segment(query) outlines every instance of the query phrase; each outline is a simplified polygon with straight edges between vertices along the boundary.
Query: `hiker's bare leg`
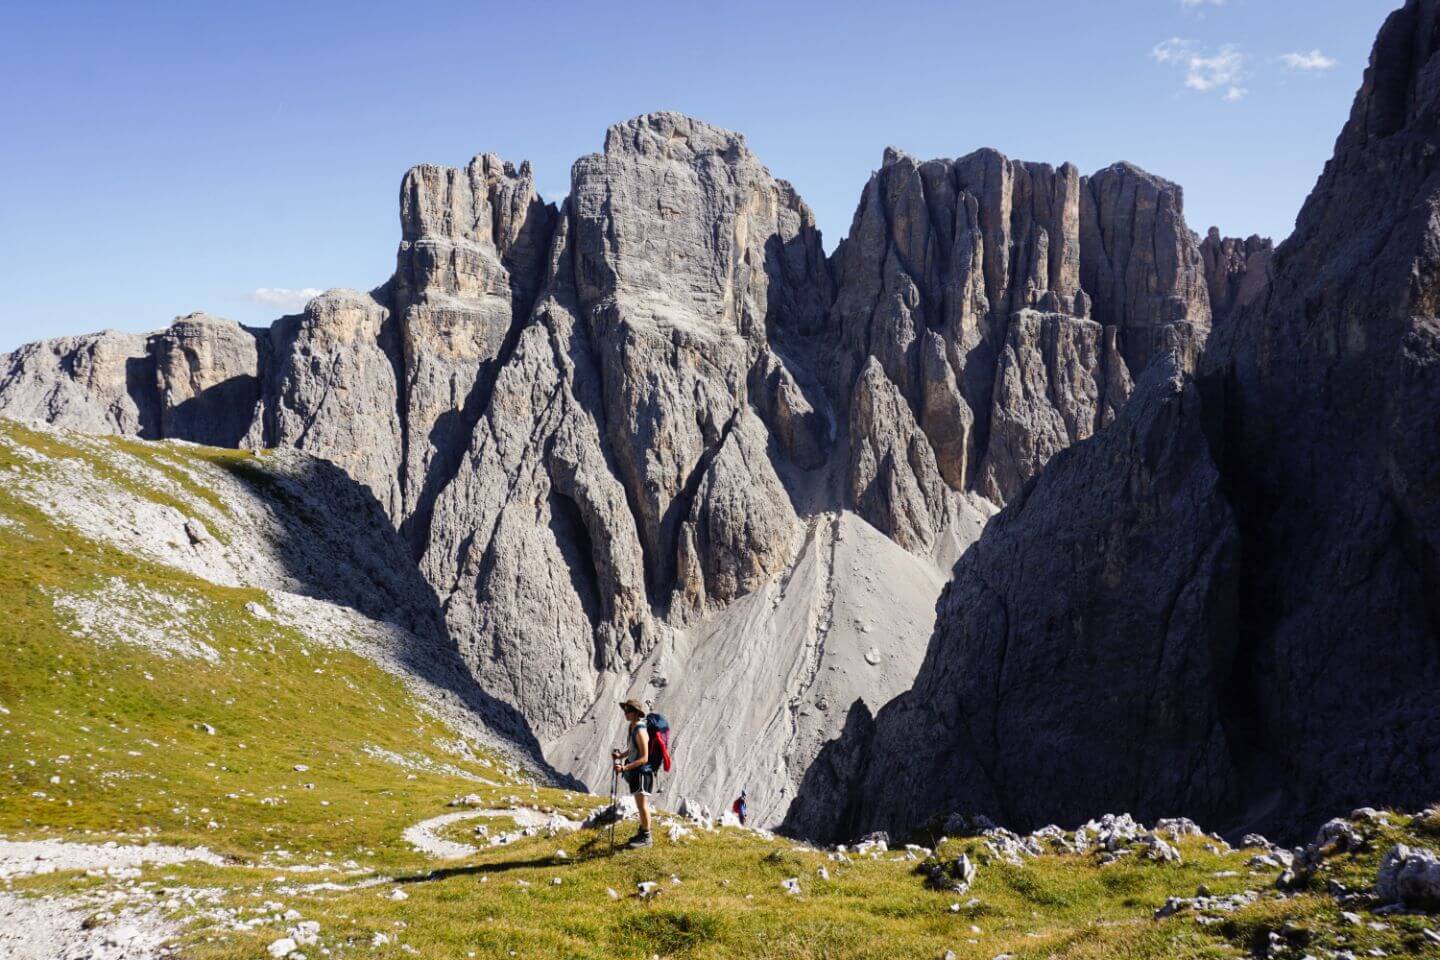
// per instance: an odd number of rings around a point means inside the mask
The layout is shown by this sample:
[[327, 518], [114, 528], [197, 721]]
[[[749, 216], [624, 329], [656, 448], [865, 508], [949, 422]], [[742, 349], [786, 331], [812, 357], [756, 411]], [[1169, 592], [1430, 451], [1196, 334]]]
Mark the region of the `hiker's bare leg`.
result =
[[639, 818], [641, 832], [649, 833], [650, 829], [650, 820], [649, 797], [644, 793], [640, 793], [635, 796]]

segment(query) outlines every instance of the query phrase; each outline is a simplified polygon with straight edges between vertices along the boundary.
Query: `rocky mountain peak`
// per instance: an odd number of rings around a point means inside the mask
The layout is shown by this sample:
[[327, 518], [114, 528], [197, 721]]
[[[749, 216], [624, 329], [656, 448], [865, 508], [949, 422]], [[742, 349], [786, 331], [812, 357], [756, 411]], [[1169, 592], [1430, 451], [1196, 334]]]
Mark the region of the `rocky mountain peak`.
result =
[[906, 151], [892, 145], [887, 145], [884, 150], [882, 156], [882, 168], [910, 159], [910, 155]]
[[[1003, 504], [1057, 451], [1103, 427], [1128, 395], [1130, 381], [1156, 355], [1174, 352], [1192, 364], [1211, 327], [1208, 280], [1197, 237], [1185, 226], [1180, 188], [1126, 163], [1083, 178], [1074, 166], [1019, 162], [987, 147], [955, 160], [918, 161], [892, 148], [866, 187], [849, 236], [834, 255], [837, 293], [830, 317], [841, 343], [829, 371], [831, 392], [846, 396], [868, 358], [873, 356], [928, 438], [940, 478], [952, 488]], [[866, 517], [882, 529], [899, 529], [899, 518], [870, 512]], [[933, 483], [924, 466], [911, 466], [913, 483], [921, 489]], [[867, 486], [873, 479], [861, 474], [851, 488]]]
[[1197, 239], [1185, 223], [1183, 190], [1177, 185], [1125, 163], [1117, 163], [1087, 178], [1082, 198], [1082, 230], [1081, 283], [1094, 299], [1094, 313], [1124, 330], [1121, 351], [1131, 369], [1140, 370], [1158, 353], [1179, 352], [1192, 364], [1209, 332], [1211, 313], [1204, 263]]
[[1269, 284], [1274, 245], [1270, 239], [1253, 235], [1245, 239], [1222, 237], [1218, 228], [1211, 227], [1201, 245], [1213, 317], [1216, 325], [1222, 324], [1265, 292]]
[[613, 126], [607, 134], [604, 153], [582, 158], [572, 170], [578, 292], [583, 301], [599, 304], [622, 300], [627, 323], [647, 321], [695, 335], [737, 334], [754, 343], [764, 339], [771, 302], [783, 303], [794, 316], [774, 318], [775, 324], [813, 324], [827, 304], [826, 263], [811, 213], [789, 185], [776, 181], [749, 150], [742, 136], [678, 114], [657, 112]]
[[[526, 160], [518, 167], [492, 153], [475, 156], [464, 169], [425, 164], [414, 167], [403, 177], [400, 195], [400, 216], [403, 242], [417, 242], [425, 239], [444, 238], [487, 244], [502, 256], [515, 241], [536, 197], [530, 163]], [[522, 222], [518, 225], [513, 222], [517, 216]]]
[[604, 155], [634, 154], [644, 157], [656, 157], [686, 163], [694, 162], [707, 156], [719, 157], [734, 163], [749, 152], [744, 135], [730, 131], [686, 115], [669, 111], [661, 111], [641, 115], [613, 125], [607, 129], [604, 144]]

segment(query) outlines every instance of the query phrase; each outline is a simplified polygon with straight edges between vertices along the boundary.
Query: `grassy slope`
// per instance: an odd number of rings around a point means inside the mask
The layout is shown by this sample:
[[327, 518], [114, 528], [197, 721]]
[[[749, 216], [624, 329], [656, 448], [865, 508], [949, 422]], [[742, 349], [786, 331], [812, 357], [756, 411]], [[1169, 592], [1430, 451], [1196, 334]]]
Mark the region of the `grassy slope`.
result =
[[[1311, 946], [1383, 947], [1393, 955], [1420, 951], [1422, 917], [1385, 918], [1385, 931], [1344, 925], [1334, 900], [1318, 892], [1282, 900], [1269, 897], [1226, 922], [1200, 926], [1191, 916], [1151, 920], [1166, 896], [1268, 887], [1275, 873], [1246, 870], [1247, 854], [1210, 855], [1201, 840], [1186, 840], [1183, 866], [1126, 861], [1101, 869], [1088, 857], [1045, 856], [1020, 867], [983, 865], [974, 889], [960, 897], [927, 889], [911, 863], [889, 858], [838, 863], [785, 841], [727, 829], [612, 857], [604, 834], [536, 837], [447, 864], [425, 859], [400, 839], [406, 825], [444, 812], [455, 795], [478, 793], [494, 808], [521, 802], [574, 814], [595, 800], [526, 785], [491, 763], [463, 759], [443, 746], [457, 735], [423, 710], [399, 682], [359, 656], [325, 648], [244, 610], [256, 591], [224, 588], [117, 553], [51, 523], [1, 486], [0, 561], [0, 705], [11, 712], [0, 715], [0, 832], [12, 838], [145, 839], [208, 847], [233, 859], [228, 867], [188, 865], [146, 871], [158, 888], [213, 888], [244, 917], [271, 917], [273, 901], [319, 922], [329, 955], [456, 957], [939, 957], [949, 948], [962, 957], [1223, 957], [1248, 952], [1276, 929]], [[112, 579], [191, 601], [190, 628], [222, 654], [218, 665], [73, 637], [51, 596], [94, 590]], [[256, 957], [291, 924], [274, 917], [247, 931], [228, 929], [213, 914], [194, 910], [185, 953], [204, 959]], [[4, 424], [0, 430], [74, 469], [110, 470], [103, 456]], [[1391, 836], [1380, 836], [1367, 853], [1332, 860], [1325, 870], [1355, 889], [1365, 889]], [[116, 449], [166, 465], [188, 457], [234, 458], [244, 455], [115, 442]], [[366, 754], [366, 747], [434, 761], [495, 782], [409, 769]], [[83, 890], [104, 882], [71, 873], [16, 882], [21, 890]], [[349, 884], [368, 876], [385, 878], [372, 887], [303, 893], [298, 885], [326, 881]], [[0, 472], [42, 469], [0, 447]], [[640, 881], [660, 881], [663, 892], [646, 902], [632, 896]], [[1406, 834], [1435, 846], [1440, 831], [1414, 824]], [[779, 883], [798, 876], [804, 895], [788, 896]], [[459, 840], [474, 830], [468, 822], [444, 832]], [[973, 897], [980, 905], [952, 913], [950, 904]], [[975, 841], [954, 840], [942, 852], [954, 855]], [[299, 862], [318, 869], [302, 874], [280, 869]], [[372, 948], [376, 932], [391, 940]]]

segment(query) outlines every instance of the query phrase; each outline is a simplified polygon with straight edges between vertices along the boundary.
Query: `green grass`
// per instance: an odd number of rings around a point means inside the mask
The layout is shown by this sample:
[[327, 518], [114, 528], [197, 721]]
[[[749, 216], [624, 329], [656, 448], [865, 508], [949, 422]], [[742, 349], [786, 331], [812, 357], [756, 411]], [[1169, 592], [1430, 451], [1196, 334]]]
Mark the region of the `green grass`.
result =
[[[215, 492], [197, 481], [186, 469], [194, 465], [186, 462], [187, 456], [174, 447], [126, 438], [112, 438], [107, 442], [122, 451], [160, 470], [166, 477], [179, 486], [189, 495], [204, 501], [221, 514], [229, 513], [225, 503]], [[248, 451], [210, 448], [185, 448], [190, 456], [197, 460], [224, 467], [255, 461], [257, 457]]]
[[[118, 489], [191, 515], [196, 512], [184, 497], [197, 498], [222, 515], [228, 512], [221, 498], [188, 475], [184, 470], [186, 454], [198, 462], [230, 467], [256, 458], [245, 451], [163, 445], [122, 437], [95, 438], [66, 436], [32, 430], [6, 420], [2, 429], [6, 438], [56, 461], [64, 461], [63, 469], [82, 469]], [[137, 481], [132, 471], [125, 468], [131, 464], [153, 468], [185, 496]], [[212, 531], [218, 539], [224, 542], [224, 531]], [[7, 452], [10, 462], [15, 462], [15, 455]]]
[[[1048, 855], [1017, 866], [982, 862], [974, 888], [962, 895], [929, 889], [916, 863], [897, 854], [839, 862], [788, 841], [725, 828], [668, 843], [661, 828], [654, 849], [611, 852], [604, 831], [534, 838], [491, 849], [473, 836], [476, 823], [488, 822], [492, 833], [514, 828], [507, 818], [461, 821], [441, 834], [481, 849], [455, 862], [429, 860], [401, 840], [406, 826], [447, 812], [453, 797], [477, 793], [488, 807], [508, 808], [508, 797], [575, 817], [600, 800], [528, 785], [477, 744], [478, 763], [444, 750], [458, 734], [428, 713], [399, 681], [360, 656], [326, 647], [245, 611], [259, 592], [220, 587], [82, 539], [23, 502], [0, 483], [0, 581], [0, 707], [0, 832], [11, 838], [151, 840], [208, 847], [230, 859], [224, 867], [193, 864], [145, 870], [156, 890], [208, 889], [243, 918], [270, 917], [254, 929], [232, 930], [208, 908], [180, 908], [193, 921], [182, 938], [183, 955], [198, 960], [255, 959], [290, 926], [265, 905], [278, 902], [318, 922], [329, 956], [475, 958], [938, 958], [951, 949], [961, 958], [1218, 958], [1245, 955], [1276, 930], [1307, 949], [1385, 949], [1391, 956], [1422, 955], [1423, 917], [1386, 917], [1384, 931], [1345, 924], [1325, 880], [1367, 890], [1382, 852], [1398, 839], [1440, 845], [1440, 823], [1408, 823], [1374, 831], [1370, 849], [1330, 859], [1310, 891], [1283, 900], [1270, 891], [1275, 871], [1253, 873], [1244, 866], [1252, 851], [1211, 853], [1204, 838], [1186, 838], [1183, 865], [1123, 860], [1101, 868], [1091, 856]], [[73, 636], [56, 594], [85, 594], [114, 583], [191, 600], [189, 629], [220, 653], [220, 662], [161, 656], [142, 647]], [[236, 476], [264, 483], [263, 461], [241, 454], [107, 441], [125, 456], [148, 456], [193, 496], [204, 497], [180, 468], [190, 459], [230, 467]], [[1157, 922], [1152, 913], [1171, 896], [1190, 896], [1201, 883], [1217, 895], [1264, 888], [1262, 900], [1223, 922], [1201, 926], [1190, 913]], [[135, 483], [93, 450], [82, 453], [62, 439], [0, 424], [0, 431], [41, 453], [94, 468], [106, 481]], [[21, 892], [65, 893], [108, 883], [71, 872], [15, 882]], [[399, 766], [374, 756], [376, 750], [450, 766], [500, 784]], [[44, 469], [0, 445], [0, 476]], [[947, 841], [936, 853], [945, 858], [980, 850], [974, 838]], [[640, 882], [659, 883], [658, 896], [638, 898]], [[788, 895], [780, 883], [797, 876], [802, 895]], [[322, 882], [349, 889], [305, 890]]]
[[514, 819], [509, 817], [487, 817], [460, 821], [436, 831], [437, 835], [448, 840], [480, 846], [486, 845], [487, 840], [476, 836], [476, 827], [482, 825], [488, 828], [489, 836], [516, 832], [519, 828]]
[[[14, 837], [63, 834], [146, 835], [169, 843], [201, 844], [246, 862], [280, 846], [298, 855], [348, 856], [363, 848], [382, 864], [406, 850], [396, 831], [412, 821], [412, 809], [438, 804], [480, 786], [464, 778], [417, 772], [365, 754], [366, 748], [431, 759], [494, 780], [497, 771], [436, 748], [457, 735], [415, 703], [399, 681], [356, 654], [321, 646], [274, 622], [257, 619], [244, 609], [260, 592], [218, 586], [81, 539], [1, 489], [0, 514], [18, 523], [0, 526], [0, 640], [8, 666], [0, 675], [0, 743], [0, 831]], [[113, 582], [192, 601], [192, 630], [220, 654], [220, 662], [166, 656], [126, 643], [99, 644], [70, 634], [68, 615], [55, 609], [55, 595], [87, 595]], [[24, 431], [26, 445], [54, 457], [71, 453], [52, 438]], [[0, 472], [28, 465], [0, 447]]]

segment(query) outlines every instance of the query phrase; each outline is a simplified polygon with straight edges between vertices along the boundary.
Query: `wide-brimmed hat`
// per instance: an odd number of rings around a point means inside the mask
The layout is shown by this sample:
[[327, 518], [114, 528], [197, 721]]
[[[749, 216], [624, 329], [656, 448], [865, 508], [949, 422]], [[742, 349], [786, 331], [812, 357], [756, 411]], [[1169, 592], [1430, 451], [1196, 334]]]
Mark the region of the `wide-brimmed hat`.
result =
[[619, 705], [624, 709], [643, 715], [646, 711], [645, 706], [635, 699], [631, 698], [620, 702]]

